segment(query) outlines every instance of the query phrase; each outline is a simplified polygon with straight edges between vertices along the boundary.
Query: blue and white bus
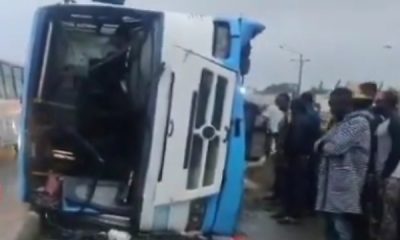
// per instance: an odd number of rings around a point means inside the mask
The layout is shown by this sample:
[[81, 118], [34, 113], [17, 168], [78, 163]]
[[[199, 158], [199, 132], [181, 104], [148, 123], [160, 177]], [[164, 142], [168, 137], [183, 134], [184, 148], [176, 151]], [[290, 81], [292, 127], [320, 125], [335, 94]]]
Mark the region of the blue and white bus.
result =
[[246, 163], [245, 156], [243, 97], [239, 91], [250, 64], [251, 40], [264, 29], [264, 25], [241, 18], [223, 18], [157, 11], [141, 10], [123, 6], [96, 4], [65, 4], [48, 6], [38, 9], [33, 27], [30, 54], [25, 71], [20, 150], [21, 187], [23, 199], [46, 216], [52, 215], [68, 223], [89, 219], [108, 227], [119, 227], [134, 232], [160, 233], [168, 232], [179, 233], [196, 232], [202, 235], [234, 236], [238, 224], [243, 192], [243, 186]]

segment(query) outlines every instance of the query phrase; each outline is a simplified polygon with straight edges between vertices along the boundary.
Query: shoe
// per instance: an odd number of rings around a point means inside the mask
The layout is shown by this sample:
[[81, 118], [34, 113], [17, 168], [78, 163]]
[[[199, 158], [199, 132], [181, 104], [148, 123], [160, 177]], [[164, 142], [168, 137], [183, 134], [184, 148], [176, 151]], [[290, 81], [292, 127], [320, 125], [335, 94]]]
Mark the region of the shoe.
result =
[[280, 224], [285, 225], [296, 225], [300, 224], [300, 222], [297, 218], [289, 217], [291, 216], [286, 216], [281, 218], [280, 218], [276, 221]]

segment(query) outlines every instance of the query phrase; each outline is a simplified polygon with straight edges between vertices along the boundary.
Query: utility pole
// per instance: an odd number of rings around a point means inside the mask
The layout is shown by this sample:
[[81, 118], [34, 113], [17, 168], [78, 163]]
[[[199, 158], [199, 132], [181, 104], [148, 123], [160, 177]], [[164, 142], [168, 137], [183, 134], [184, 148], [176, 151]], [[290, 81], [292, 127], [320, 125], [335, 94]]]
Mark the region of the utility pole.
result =
[[297, 86], [297, 90], [296, 93], [298, 97], [300, 95], [302, 83], [303, 73], [304, 64], [311, 61], [310, 59], [305, 59], [303, 54], [302, 53], [292, 49], [293, 48], [290, 48], [285, 45], [280, 45], [279, 48], [283, 50], [299, 56], [298, 59], [291, 59], [291, 61], [295, 62], [299, 62], [299, 69]]
[[305, 59], [302, 53], [299, 53], [299, 58], [297, 59], [293, 59], [290, 61], [299, 62], [299, 68], [297, 88], [297, 96], [299, 96], [301, 92], [302, 80], [303, 76], [303, 72], [304, 64], [311, 61], [310, 59]]

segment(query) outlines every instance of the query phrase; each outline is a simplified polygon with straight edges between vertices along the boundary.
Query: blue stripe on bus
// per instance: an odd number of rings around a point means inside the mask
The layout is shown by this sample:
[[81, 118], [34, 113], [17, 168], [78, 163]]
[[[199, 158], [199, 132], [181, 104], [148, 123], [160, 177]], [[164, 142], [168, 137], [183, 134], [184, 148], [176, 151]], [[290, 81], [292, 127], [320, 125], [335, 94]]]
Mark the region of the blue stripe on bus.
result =
[[29, 145], [29, 137], [27, 129], [30, 119], [31, 103], [33, 100], [32, 91], [33, 83], [32, 78], [35, 78], [39, 74], [41, 61], [40, 60], [41, 53], [40, 42], [44, 42], [43, 37], [45, 29], [45, 22], [47, 13], [45, 8], [44, 8], [37, 11], [34, 18], [32, 30], [30, 38], [30, 44], [28, 57], [27, 57], [23, 75], [24, 79], [22, 99], [23, 97], [22, 106], [21, 119], [19, 137], [19, 151], [18, 172], [19, 170], [18, 179], [22, 201], [28, 201], [29, 195], [29, 180], [30, 172], [28, 172], [28, 154], [30, 148]]

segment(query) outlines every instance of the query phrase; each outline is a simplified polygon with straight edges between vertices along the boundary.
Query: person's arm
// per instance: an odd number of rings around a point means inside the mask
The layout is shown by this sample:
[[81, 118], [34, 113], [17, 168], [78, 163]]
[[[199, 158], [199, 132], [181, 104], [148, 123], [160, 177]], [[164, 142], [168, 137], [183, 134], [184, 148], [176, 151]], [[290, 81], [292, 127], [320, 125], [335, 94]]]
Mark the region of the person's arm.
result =
[[370, 142], [370, 138], [371, 136], [369, 132], [370, 130], [369, 124], [368, 120], [364, 117], [359, 116], [344, 122], [339, 125], [333, 134], [326, 138], [321, 148], [322, 150], [322, 154], [327, 155], [341, 155], [347, 152], [350, 147], [352, 147], [354, 142], [358, 139]]
[[314, 153], [319, 155], [322, 154], [323, 147], [325, 142], [324, 141], [324, 137], [323, 137], [319, 139], [314, 143]]
[[395, 117], [391, 119], [388, 127], [388, 131], [391, 138], [392, 144], [391, 152], [390, 152], [388, 157], [386, 161], [385, 160], [384, 168], [382, 174], [383, 178], [389, 177], [392, 173], [399, 163], [400, 157], [400, 148], [398, 147], [400, 143], [400, 118], [396, 116], [397, 117]]

